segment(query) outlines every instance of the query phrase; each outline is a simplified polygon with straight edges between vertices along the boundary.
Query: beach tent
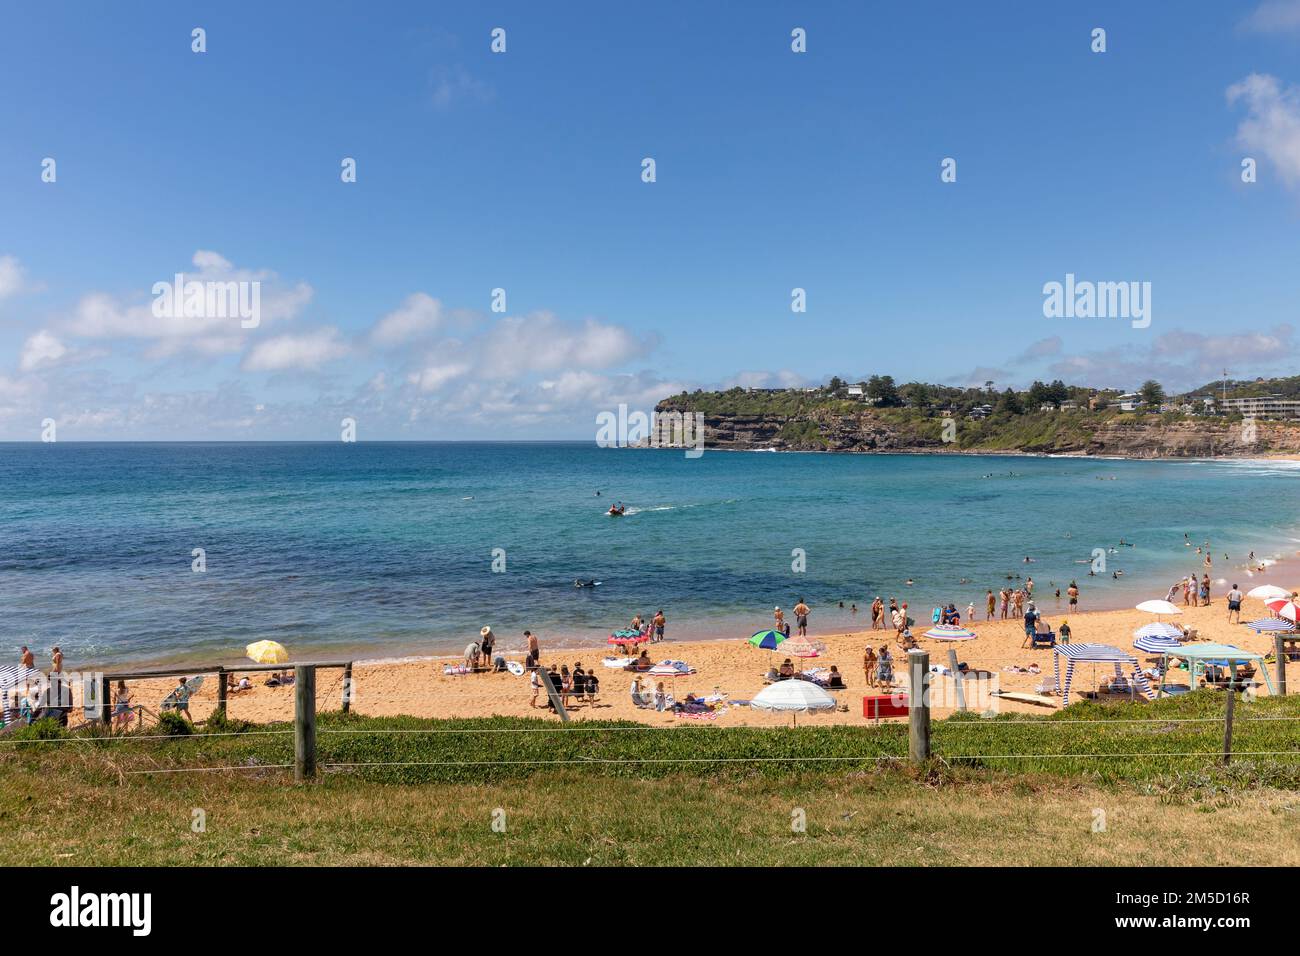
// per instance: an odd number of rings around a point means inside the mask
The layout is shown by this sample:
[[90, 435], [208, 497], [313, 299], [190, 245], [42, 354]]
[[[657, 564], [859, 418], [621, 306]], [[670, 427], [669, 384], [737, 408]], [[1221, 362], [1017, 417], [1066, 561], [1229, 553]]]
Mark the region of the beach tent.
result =
[[[1092, 663], [1113, 664], [1116, 677], [1122, 677], [1124, 665], [1128, 665], [1135, 685], [1149, 699], [1152, 695], [1150, 685], [1138, 664], [1137, 658], [1131, 653], [1109, 645], [1085, 643], [1081, 644], [1057, 644], [1054, 648], [1054, 676], [1057, 687], [1063, 687], [1063, 706], [1068, 706], [1075, 665], [1079, 663]], [[1060, 679], [1060, 662], [1063, 657], [1066, 661], [1066, 674], [1063, 686]]]
[[1195, 690], [1197, 680], [1204, 672], [1206, 664], [1213, 663], [1235, 665], [1240, 663], [1257, 662], [1271, 695], [1275, 692], [1265, 664], [1263, 655], [1238, 648], [1234, 646], [1215, 643], [1199, 643], [1184, 646], [1176, 651], [1166, 652], [1162, 661], [1160, 691], [1164, 689], [1169, 657], [1178, 657], [1188, 662], [1190, 677], [1189, 687]]

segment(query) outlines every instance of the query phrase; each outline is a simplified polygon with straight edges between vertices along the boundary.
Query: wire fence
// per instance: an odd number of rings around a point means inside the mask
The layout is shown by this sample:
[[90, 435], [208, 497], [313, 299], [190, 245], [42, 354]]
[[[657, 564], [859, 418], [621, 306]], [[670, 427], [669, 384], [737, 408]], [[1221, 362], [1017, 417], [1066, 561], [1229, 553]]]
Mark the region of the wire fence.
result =
[[[397, 769], [469, 773], [494, 769], [596, 766], [642, 768], [739, 765], [801, 767], [937, 761], [954, 765], [972, 763], [1153, 761], [1200, 764], [1246, 758], [1288, 761], [1300, 755], [1300, 735], [1286, 735], [1300, 714], [1252, 712], [1245, 702], [1234, 715], [1235, 690], [1221, 695], [1227, 705], [1223, 716], [1111, 716], [1103, 710], [1086, 718], [1024, 712], [992, 714], [954, 703], [947, 719], [931, 720], [932, 694], [959, 681], [928, 666], [928, 655], [917, 655], [920, 669], [899, 674], [903, 714], [886, 722], [840, 718], [829, 724], [803, 718], [803, 736], [788, 724], [722, 726], [713, 721], [675, 721], [609, 725], [605, 721], [577, 720], [544, 726], [496, 726], [490, 717], [462, 726], [381, 726], [374, 721], [413, 719], [406, 716], [371, 716], [376, 709], [420, 709], [433, 693], [366, 691], [351, 669], [334, 664], [294, 666], [295, 679], [274, 690], [282, 715], [270, 724], [223, 729], [223, 721], [238, 720], [239, 692], [203, 695], [209, 725], [203, 731], [181, 736], [140, 726], [120, 733], [94, 719], [46, 741], [0, 734], [0, 756], [34, 745], [109, 747], [138, 743], [163, 750], [142, 750], [155, 764], [121, 768], [123, 776], [293, 770], [300, 778], [325, 773], [368, 773]], [[647, 739], [678, 742], [685, 731], [708, 752], [645, 752], [612, 746], [610, 741]], [[541, 698], [555, 705], [556, 715], [540, 709], [546, 720], [566, 719], [562, 690], [547, 687]], [[540, 741], [528, 754], [511, 755], [507, 746], [487, 743], [512, 739]], [[337, 718], [348, 702], [371, 718], [357, 727]], [[832, 739], [842, 752], [824, 753], [802, 743]], [[233, 754], [221, 745], [235, 743], [251, 752], [241, 760], [220, 759]], [[910, 685], [919, 677], [925, 689], [920, 702], [911, 700]], [[1145, 748], [1158, 735], [1164, 735], [1170, 745]], [[431, 746], [436, 739], [473, 742]], [[452, 751], [467, 746], [475, 752], [461, 756]], [[317, 727], [317, 713], [332, 716]], [[919, 756], [915, 737], [925, 737]]]

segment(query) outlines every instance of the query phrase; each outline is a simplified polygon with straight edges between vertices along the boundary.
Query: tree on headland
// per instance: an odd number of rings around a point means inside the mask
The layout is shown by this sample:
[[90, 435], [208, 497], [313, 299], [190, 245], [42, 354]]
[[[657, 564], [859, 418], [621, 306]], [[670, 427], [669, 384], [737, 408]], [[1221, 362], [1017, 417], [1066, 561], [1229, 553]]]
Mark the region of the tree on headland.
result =
[[1012, 414], [1022, 414], [1024, 411], [1024, 407], [1019, 395], [1012, 388], [1008, 387], [1002, 394], [999, 399], [997, 407], [997, 411], [1006, 412]]
[[832, 376], [827, 386], [828, 390], [833, 396], [837, 396], [845, 387], [844, 381], [837, 376]]
[[1147, 406], [1157, 408], [1165, 399], [1165, 393], [1161, 385], [1155, 380], [1146, 380], [1139, 390], [1139, 395], [1141, 399]]
[[902, 401], [892, 376], [884, 376], [874, 375], [869, 378], [866, 388], [866, 395], [874, 404], [884, 407], [896, 407], [901, 405]]

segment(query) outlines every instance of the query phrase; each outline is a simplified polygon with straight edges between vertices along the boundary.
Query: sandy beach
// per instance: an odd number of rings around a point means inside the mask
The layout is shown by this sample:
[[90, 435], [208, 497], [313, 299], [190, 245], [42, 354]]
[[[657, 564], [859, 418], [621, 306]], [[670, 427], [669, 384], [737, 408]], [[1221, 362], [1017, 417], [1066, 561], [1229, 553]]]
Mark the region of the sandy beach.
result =
[[[358, 714], [452, 718], [502, 716], [556, 717], [544, 706], [530, 707], [529, 678], [503, 673], [444, 675], [445, 658], [355, 663], [353, 708]], [[652, 661], [683, 660], [697, 673], [664, 682], [674, 696], [724, 694], [730, 700], [749, 700], [764, 687], [763, 674], [786, 655], [750, 647], [741, 637], [730, 641], [666, 641], [645, 646]], [[552, 647], [541, 634], [542, 664], [580, 664], [599, 675], [601, 691], [595, 704], [574, 702], [569, 709], [571, 719], [626, 719], [654, 725], [790, 725], [791, 716], [725, 704], [715, 720], [701, 721], [634, 707], [629, 696], [633, 673], [602, 666], [601, 657], [621, 656], [613, 651]], [[1034, 693], [1052, 673], [1053, 651], [1026, 648], [1020, 620], [974, 621], [977, 639], [953, 644], [920, 637], [926, 627], [913, 628], [933, 664], [947, 665], [949, 649], [955, 650], [959, 661], [994, 674], [1000, 690]], [[906, 688], [906, 662], [891, 629], [871, 631], [869, 613], [863, 612], [867, 629], [826, 633], [816, 629], [817, 608], [812, 609], [809, 634], [827, 645], [826, 655], [802, 662], [803, 668], [839, 666], [848, 688], [835, 693], [842, 709], [798, 716], [800, 722], [866, 725], [861, 697], [882, 691], [865, 685], [862, 662], [864, 647], [888, 642], [895, 657], [896, 688]], [[1157, 619], [1136, 609], [1064, 613], [1065, 603], [1049, 596], [1037, 604], [1054, 630], [1068, 617], [1074, 643], [1104, 643], [1131, 651], [1134, 630]], [[1197, 631], [1197, 639], [1226, 643], [1267, 655], [1273, 650], [1273, 637], [1227, 621], [1226, 599], [1219, 593], [1210, 606], [1182, 608], [1181, 614], [1167, 618]], [[231, 695], [227, 711], [232, 718], [261, 722], [292, 719], [294, 689], [263, 686], [268, 674], [253, 673], [253, 689]], [[342, 691], [342, 671], [322, 669], [317, 676], [318, 708], [338, 709]], [[154, 709], [176, 683], [170, 679], [132, 681], [133, 701]], [[1081, 664], [1076, 672], [1074, 693], [1092, 689], [1112, 671], [1103, 665]], [[933, 714], [941, 718], [956, 709], [951, 679], [936, 679]], [[216, 698], [214, 681], [209, 678], [191, 703], [191, 713], [200, 721], [212, 712]], [[1051, 707], [997, 699], [998, 712], [1050, 713]], [[1270, 614], [1260, 600], [1245, 600], [1240, 619], [1250, 621]], [[1169, 683], [1187, 683], [1187, 671], [1171, 671]], [[971, 680], [965, 681], [969, 704], [977, 700]], [[1291, 663], [1289, 677], [1300, 680], [1300, 664]], [[1042, 673], [1023, 673], [1035, 662]], [[522, 655], [506, 653], [508, 659], [522, 661]], [[920, 623], [929, 615], [913, 610]], [[991, 699], [984, 694], [980, 709]], [[1143, 663], [1148, 655], [1135, 652]]]

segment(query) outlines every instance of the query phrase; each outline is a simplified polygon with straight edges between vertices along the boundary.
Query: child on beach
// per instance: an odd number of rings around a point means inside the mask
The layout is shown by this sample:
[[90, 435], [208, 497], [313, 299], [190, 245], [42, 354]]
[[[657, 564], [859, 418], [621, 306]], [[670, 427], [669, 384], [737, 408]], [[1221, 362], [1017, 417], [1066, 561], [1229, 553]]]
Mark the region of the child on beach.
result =
[[877, 669], [878, 659], [874, 647], [869, 644], [866, 648], [864, 654], [864, 674], [867, 685], [872, 687], [876, 686], [877, 680]]

